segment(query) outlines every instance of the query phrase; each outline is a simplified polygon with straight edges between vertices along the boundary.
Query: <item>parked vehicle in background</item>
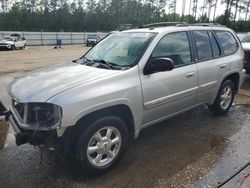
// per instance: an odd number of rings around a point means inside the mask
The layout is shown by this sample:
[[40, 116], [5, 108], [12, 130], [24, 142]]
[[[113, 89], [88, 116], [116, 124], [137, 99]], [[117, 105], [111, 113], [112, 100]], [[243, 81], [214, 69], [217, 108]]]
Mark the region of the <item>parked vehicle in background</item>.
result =
[[86, 45], [89, 46], [95, 46], [101, 39], [99, 35], [95, 34], [90, 34], [88, 35], [87, 36], [87, 41]]
[[195, 26], [184, 24], [168, 27], [158, 27], [151, 24], [150, 28], [145, 28], [112, 33], [85, 54], [79, 59], [70, 64], [65, 64], [35, 72], [21, 78], [16, 79], [10, 84], [8, 92], [12, 99], [10, 111], [6, 113], [6, 119], [9, 119], [16, 133], [16, 141], [17, 145], [28, 143], [35, 145], [49, 144], [49, 147], [59, 148], [65, 158], [69, 158], [78, 164], [86, 173], [94, 175], [104, 173], [117, 163], [126, 149], [130, 139], [138, 137], [141, 130], [145, 128], [202, 104], [207, 104], [211, 112], [216, 115], [222, 115], [227, 113], [232, 105], [235, 93], [237, 93], [242, 83], [245, 72], [243, 65], [244, 54], [239, 40], [235, 33], [229, 28], [211, 25]]
[[131, 24], [119, 24], [116, 30], [119, 31], [123, 31], [132, 29], [133, 25]]
[[237, 35], [241, 41], [244, 37], [245, 37], [247, 33], [237, 33]]
[[17, 33], [14, 33], [9, 36], [11, 37], [6, 37], [0, 41], [0, 49], [14, 50], [17, 49], [23, 49], [25, 48], [27, 43], [25, 39], [22, 35]]
[[242, 46], [245, 54], [245, 58], [244, 67], [246, 69], [246, 73], [249, 74], [250, 74], [250, 32], [246, 34], [241, 40]]

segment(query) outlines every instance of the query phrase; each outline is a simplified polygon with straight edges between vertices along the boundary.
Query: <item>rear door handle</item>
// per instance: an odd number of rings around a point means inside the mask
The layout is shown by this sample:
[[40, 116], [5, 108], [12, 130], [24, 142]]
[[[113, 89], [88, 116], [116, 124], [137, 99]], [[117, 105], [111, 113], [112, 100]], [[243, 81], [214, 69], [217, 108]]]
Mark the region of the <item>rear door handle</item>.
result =
[[226, 68], [227, 65], [226, 64], [222, 64], [221, 66], [220, 64], [220, 69], [222, 69]]
[[191, 78], [191, 77], [195, 76], [195, 73], [193, 72], [191, 72], [187, 74], [186, 75], [187, 78]]

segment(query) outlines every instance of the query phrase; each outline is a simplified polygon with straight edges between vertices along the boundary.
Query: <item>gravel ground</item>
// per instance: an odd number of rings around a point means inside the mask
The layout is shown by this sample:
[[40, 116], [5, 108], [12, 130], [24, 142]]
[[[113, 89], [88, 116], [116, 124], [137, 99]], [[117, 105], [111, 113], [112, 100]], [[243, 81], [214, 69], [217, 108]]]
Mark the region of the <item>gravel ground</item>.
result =
[[[250, 151], [249, 147], [250, 139], [250, 126], [249, 122], [250, 118], [250, 109], [245, 106], [236, 106], [230, 110], [228, 114], [222, 117], [215, 117], [210, 114], [206, 106], [201, 106], [190, 111], [156, 125], [143, 130], [137, 140], [131, 141], [130, 146], [124, 157], [114, 169], [100, 177], [92, 178], [86, 177], [70, 166], [53, 152], [45, 152], [40, 166], [40, 149], [26, 144], [19, 147], [16, 146], [12, 128], [8, 124], [1, 120], [0, 121], [0, 187], [103, 187], [141, 187], [145, 188], [150, 187], [156, 188], [161, 187], [215, 187], [243, 165], [250, 160]], [[89, 49], [80, 45], [73, 46], [64, 46], [63, 49], [55, 50], [52, 46], [44, 47], [32, 47], [25, 50], [11, 51], [0, 51], [0, 98], [5, 104], [9, 104], [9, 98], [6, 92], [6, 86], [13, 78], [35, 69], [55, 64], [68, 62], [80, 56]], [[240, 93], [246, 95], [250, 95], [250, 77], [248, 76]], [[238, 187], [240, 181], [248, 171], [246, 168], [245, 172], [239, 175], [237, 180], [229, 182], [228, 187]], [[236, 103], [250, 103], [250, 98], [245, 96], [240, 95], [236, 97]]]

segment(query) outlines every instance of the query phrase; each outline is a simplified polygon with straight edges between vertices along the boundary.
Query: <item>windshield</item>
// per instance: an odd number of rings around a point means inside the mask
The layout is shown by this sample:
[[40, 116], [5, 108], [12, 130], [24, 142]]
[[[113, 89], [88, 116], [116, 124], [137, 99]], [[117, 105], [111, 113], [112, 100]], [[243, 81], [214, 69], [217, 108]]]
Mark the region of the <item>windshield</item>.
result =
[[84, 56], [84, 57], [90, 61], [103, 61], [108, 62], [114, 64], [118, 66], [125, 66], [130, 67], [135, 64], [136, 60], [139, 58], [143, 51], [143, 50], [155, 34], [153, 33], [114, 33], [112, 34], [111, 34], [99, 43]]
[[244, 43], [250, 43], [250, 33], [248, 33], [242, 40], [241, 42]]

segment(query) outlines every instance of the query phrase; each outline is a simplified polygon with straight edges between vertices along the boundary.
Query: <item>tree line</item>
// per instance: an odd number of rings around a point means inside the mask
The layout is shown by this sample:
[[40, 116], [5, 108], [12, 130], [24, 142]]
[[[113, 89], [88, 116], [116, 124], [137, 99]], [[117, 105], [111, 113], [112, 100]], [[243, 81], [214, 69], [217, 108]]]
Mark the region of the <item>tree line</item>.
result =
[[[187, 22], [191, 23], [198, 22], [216, 22], [233, 28], [238, 31], [249, 31], [250, 29], [249, 13], [250, 9], [250, 0], [198, 0], [182, 0], [182, 10], [176, 11], [177, 7], [177, 0], [72, 0], [24, 0], [14, 1], [9, 9], [5, 4], [8, 0], [0, 0], [2, 10], [0, 13], [0, 30], [36, 31], [108, 31], [115, 30], [119, 24], [131, 24], [136, 27], [142, 25], [157, 22]], [[219, 3], [224, 4], [225, 8], [224, 14], [216, 17]]]

